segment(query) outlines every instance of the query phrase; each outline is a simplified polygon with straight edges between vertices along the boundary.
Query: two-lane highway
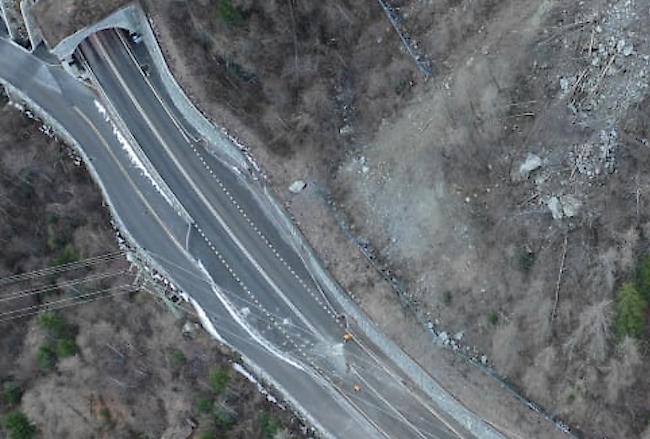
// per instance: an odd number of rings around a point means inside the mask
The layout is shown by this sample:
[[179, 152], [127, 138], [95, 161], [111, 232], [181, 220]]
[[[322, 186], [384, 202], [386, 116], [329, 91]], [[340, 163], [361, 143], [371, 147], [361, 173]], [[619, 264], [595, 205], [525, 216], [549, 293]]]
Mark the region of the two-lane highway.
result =
[[303, 286], [305, 279], [294, 275], [295, 269], [283, 260], [270, 242], [251, 219], [260, 217], [259, 212], [246, 212], [219, 178], [223, 173], [216, 163], [195, 145], [187, 142], [158, 102], [157, 98], [128, 57], [116, 53], [122, 43], [116, 38], [102, 42], [102, 36], [117, 35], [114, 33], [102, 33], [93, 37], [81, 48], [104, 90], [109, 90], [112, 103], [122, 116], [136, 139], [161, 176], [175, 192], [195, 221], [194, 228], [201, 236], [205, 236], [230, 265], [226, 268], [235, 281], [230, 291], [244, 290], [254, 302], [262, 294], [274, 301], [269, 307], [275, 314], [310, 333], [317, 338], [327, 334], [329, 343], [339, 342], [343, 331], [328, 321], [334, 318], [334, 311], [319, 304], [315, 300], [303, 301], [310, 308], [302, 310], [292, 304], [304, 299], [297, 294], [309, 294]]
[[233, 311], [247, 325], [246, 329], [278, 356], [306, 368], [324, 380], [363, 418], [373, 427], [377, 437], [430, 438], [470, 437], [472, 436], [413, 387], [394, 364], [373, 354], [373, 348], [355, 338], [350, 344], [341, 342], [346, 331], [335, 300], [316, 284], [294, 248], [285, 240], [238, 175], [209, 154], [181, 118], [174, 116], [173, 105], [148, 79], [130, 50], [128, 42], [118, 31], [104, 31], [94, 35], [81, 44], [78, 55], [90, 68], [97, 83], [148, 159], [193, 220], [186, 250], [197, 257], [219, 289], [235, 307]]
[[[133, 245], [146, 250], [148, 257], [157, 269], [169, 276], [182, 291], [191, 291], [194, 300], [204, 308], [205, 325], [217, 328], [219, 337], [226, 343], [235, 347], [252, 365], [264, 365], [263, 371], [296, 406], [310, 408], [302, 413], [320, 430], [327, 435], [346, 437], [372, 437], [376, 429], [330, 388], [329, 384], [301, 366], [293, 364], [275, 353], [257, 339], [255, 334], [248, 334], [228, 308], [230, 304], [221, 300], [215, 293], [211, 280], [197, 267], [196, 258], [185, 250], [187, 223], [171, 207], [132, 161], [129, 154], [114, 134], [113, 129], [96, 106], [96, 98], [90, 90], [59, 67], [49, 66], [17, 45], [0, 37], [0, 82], [12, 87], [14, 93], [19, 93], [41, 115], [50, 115], [49, 120], [56, 124], [58, 133], [63, 135], [76, 145], [101, 188], [119, 227]], [[203, 240], [195, 239], [191, 246], [199, 253], [207, 251]]]
[[[486, 437], [498, 438], [489, 428], [472, 429], [481, 422], [446, 395], [434, 401], [410, 380], [400, 366], [367, 338], [354, 318], [341, 318], [343, 308], [334, 294], [315, 280], [294, 245], [259, 201], [247, 176], [216, 159], [167, 93], [141, 69], [132, 43], [121, 31], [109, 30], [95, 34], [81, 44], [76, 55], [92, 75], [97, 95], [56, 66], [48, 65], [22, 49], [0, 38], [0, 55], [10, 62], [0, 62], [0, 80], [12, 85], [59, 123], [78, 145], [106, 197], [118, 223], [134, 245], [198, 306], [208, 328], [218, 337], [241, 353], [253, 367], [280, 390], [325, 436], [348, 438], [473, 438], [469, 430], [487, 432]], [[182, 207], [183, 215], [156, 186], [154, 181], [162, 181]], [[113, 123], [119, 119], [118, 127], [123, 127], [136, 144], [127, 146]], [[133, 160], [133, 156], [146, 156], [147, 170]], [[344, 343], [343, 335], [351, 332], [353, 339]], [[21, 75], [21, 71], [34, 72], [30, 75]], [[448, 409], [455, 404], [455, 415]]]

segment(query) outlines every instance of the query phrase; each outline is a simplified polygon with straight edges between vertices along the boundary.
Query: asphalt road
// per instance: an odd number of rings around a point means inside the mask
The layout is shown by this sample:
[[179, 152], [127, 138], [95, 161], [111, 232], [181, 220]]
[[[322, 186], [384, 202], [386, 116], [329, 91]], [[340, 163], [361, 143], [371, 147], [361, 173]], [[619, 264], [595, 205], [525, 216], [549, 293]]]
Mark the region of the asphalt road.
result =
[[[236, 349], [268, 378], [325, 434], [335, 437], [446, 438], [473, 437], [405, 377], [399, 368], [358, 331], [354, 321], [337, 318], [342, 312], [334, 297], [314, 281], [298, 254], [257, 201], [244, 177], [212, 156], [168, 96], [140, 68], [129, 41], [116, 31], [102, 31], [83, 43], [79, 50], [103, 91], [154, 168], [193, 219], [188, 224], [134, 163], [130, 152], [118, 140], [111, 125], [97, 109], [95, 94], [60, 68], [49, 65], [7, 41], [0, 38], [0, 78], [16, 87], [56, 120], [81, 147], [121, 227], [176, 284], [201, 306], [222, 340]], [[343, 343], [342, 337], [348, 330], [354, 334], [353, 342]]]
[[263, 366], [268, 375], [282, 384], [284, 393], [300, 395], [295, 401], [323, 414], [312, 420], [321, 430], [330, 431], [335, 428], [347, 437], [363, 432], [371, 434], [373, 430], [364, 419], [350, 414], [350, 408], [341, 403], [339, 397], [331, 391], [329, 385], [304, 368], [294, 366], [276, 355], [245, 332], [215, 294], [210, 279], [197, 267], [195, 258], [183, 249], [188, 225], [169, 205], [132, 162], [113, 132], [113, 128], [95, 108], [96, 97], [91, 91], [61, 69], [45, 65], [42, 61], [4, 39], [0, 39], [0, 59], [12, 62], [0, 62], [0, 79], [17, 89], [47, 113], [53, 115], [63, 130], [67, 131], [82, 148], [87, 162], [98, 180], [123, 232], [128, 234], [133, 242], [146, 250], [160, 268], [170, 274], [176, 284], [185, 291], [191, 291], [195, 300], [199, 302], [225, 342], [236, 347], [242, 355]]

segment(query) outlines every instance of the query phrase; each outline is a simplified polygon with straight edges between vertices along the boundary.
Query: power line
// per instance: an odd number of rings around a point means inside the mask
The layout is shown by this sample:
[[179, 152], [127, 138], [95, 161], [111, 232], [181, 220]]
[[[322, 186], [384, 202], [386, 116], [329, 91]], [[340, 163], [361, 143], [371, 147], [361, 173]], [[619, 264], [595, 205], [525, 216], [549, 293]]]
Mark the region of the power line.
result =
[[[152, 255], [161, 259], [167, 263], [176, 267], [195, 279], [204, 283], [211, 287], [212, 287], [212, 283], [193, 272], [157, 254], [152, 252]], [[256, 309], [264, 313], [265, 308], [260, 305], [259, 306], [242, 295], [239, 295], [225, 288], [219, 287], [219, 290], [226, 294], [243, 302], [249, 306]], [[374, 367], [385, 372], [385, 370], [373, 362], [371, 362], [355, 353], [347, 352], [348, 356], [355, 358], [371, 367]], [[314, 335], [312, 332], [289, 321], [283, 325], [290, 326], [307, 335]], [[283, 321], [284, 317], [279, 315], [279, 314], [268, 311], [271, 316], [278, 321]], [[313, 354], [317, 356], [319, 354]]]
[[[315, 336], [315, 334], [307, 329], [300, 326], [289, 321], [284, 324], [284, 320], [288, 317], [271, 312], [261, 305], [256, 304], [244, 296], [231, 291], [223, 287], [219, 287], [219, 290], [251, 307], [256, 308], [264, 314], [267, 313], [279, 321], [283, 321], [284, 325], [293, 327], [305, 334]], [[152, 255], [177, 268], [183, 271], [194, 278], [206, 284], [210, 287], [212, 287], [212, 283], [204, 278], [189, 270], [175, 263], [156, 253], [149, 251]]]
[[84, 301], [76, 302], [70, 304], [53, 307], [46, 309], [22, 314], [18, 316], [14, 316], [0, 320], [0, 324], [1, 323], [13, 320], [18, 319], [32, 315], [40, 314], [45, 312], [58, 310], [85, 304], [99, 300], [139, 291], [139, 288], [133, 288], [135, 289], [122, 291], [114, 293], [108, 294]]
[[18, 282], [23, 280], [36, 278], [67, 271], [78, 269], [108, 261], [115, 259], [124, 255], [124, 251], [118, 251], [84, 259], [82, 260], [46, 268], [0, 278], [0, 285], [5, 285], [14, 282]]
[[[160, 258], [167, 263], [175, 266], [189, 275], [211, 287], [213, 285], [209, 281], [189, 270], [155, 253], [151, 253], [156, 257]], [[245, 303], [250, 306], [259, 310], [264, 314], [265, 308], [256, 304], [243, 296], [244, 295], [239, 295], [225, 288], [219, 287], [220, 291]], [[353, 352], [346, 352], [346, 355], [357, 360], [361, 363], [363, 363], [369, 367], [375, 368], [380, 371], [387, 373], [385, 369], [373, 362]], [[290, 326], [307, 335], [314, 335], [312, 332], [302, 327], [290, 322], [282, 323], [287, 326]], [[278, 321], [283, 321], [284, 317], [269, 311], [269, 314], [274, 317]], [[328, 357], [314, 352], [313, 355], [324, 359], [328, 359]], [[212, 315], [216, 317], [213, 313]]]
[[115, 272], [98, 274], [90, 277], [75, 279], [58, 284], [34, 289], [27, 289], [11, 293], [6, 296], [0, 296], [0, 302], [19, 299], [20, 298], [52, 291], [59, 289], [108, 278], [120, 275], [126, 273], [126, 270]]
[[29, 310], [42, 308], [46, 307], [60, 303], [64, 303], [98, 295], [108, 291], [118, 290], [126, 286], [130, 286], [129, 284], [126, 284], [104, 289], [89, 293], [79, 295], [72, 297], [61, 299], [43, 304], [29, 306], [25, 307], [15, 310], [7, 311], [0, 314], [0, 318], [9, 315], [18, 313]]

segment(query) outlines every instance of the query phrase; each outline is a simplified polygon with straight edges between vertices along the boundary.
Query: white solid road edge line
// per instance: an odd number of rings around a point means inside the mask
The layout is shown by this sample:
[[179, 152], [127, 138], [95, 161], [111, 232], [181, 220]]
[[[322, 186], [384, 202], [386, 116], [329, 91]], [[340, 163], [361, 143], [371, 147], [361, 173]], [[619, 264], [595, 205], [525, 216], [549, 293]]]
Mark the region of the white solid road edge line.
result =
[[[260, 336], [242, 320], [238, 313], [234, 308], [233, 304], [221, 293], [219, 288], [214, 281], [200, 259], [197, 259], [196, 262], [201, 272], [206, 276], [209, 281], [211, 288], [215, 294], [231, 316], [235, 322], [239, 324], [248, 334], [255, 341], [262, 347], [283, 361], [300, 370], [306, 372], [305, 368], [293, 360], [284, 355], [273, 346], [271, 342]], [[212, 330], [217, 331], [212, 325]]]
[[[268, 276], [266, 273], [252, 257], [218, 214], [200, 192], [195, 186], [193, 182], [178, 163], [164, 141], [131, 92], [128, 86], [123, 79], [107, 53], [104, 49], [103, 44], [97, 39], [99, 44], [113, 70], [114, 70], [131, 99], [134, 104], [145, 119], [158, 139], [165, 147], [179, 169], [190, 183], [195, 191], [224, 228], [226, 232], [254, 266], [277, 293], [280, 289]], [[155, 91], [149, 81], [141, 72], [141, 75], [147, 83], [168, 116], [181, 134], [187, 141], [188, 139], [183, 130], [175, 119], [170, 113], [167, 107]], [[460, 437], [463, 437], [439, 415], [435, 413], [433, 409], [421, 401], [419, 397], [416, 397], [421, 404], [425, 407], [448, 428]], [[299, 312], [294, 311], [310, 328], [316, 336], [318, 333]], [[126, 49], [132, 61], [137, 65], [137, 63], [127, 46]], [[422, 437], [423, 437], [417, 428], [412, 425], [407, 419], [407, 424], [416, 431]], [[387, 373], [392, 376], [393, 375], [382, 362], [379, 362]], [[312, 273], [307, 268], [307, 272], [312, 276], [312, 280], [317, 287], [320, 287], [313, 277]], [[119, 36], [120, 41], [124, 47], [123, 37]], [[297, 252], [299, 258], [305, 262], [299, 252]], [[327, 298], [321, 289], [321, 294], [327, 301]], [[286, 304], [292, 307], [287, 298]], [[366, 347], [361, 348], [368, 353]], [[405, 416], [398, 412], [400, 417]], [[375, 355], [370, 357], [376, 359]], [[284, 298], [284, 294], [279, 293]], [[382, 400], [384, 398], [379, 396]], [[393, 410], [397, 410], [392, 407]]]
[[[155, 211], [133, 181], [124, 167], [118, 160], [114, 153], [92, 121], [76, 107], [73, 108], [93, 131], [116, 163], [118, 167], [152, 215], [168, 237], [185, 257], [190, 261], [195, 262], [210, 284], [212, 289], [231, 316], [260, 346], [297, 368], [304, 371], [302, 367], [293, 361], [286, 358], [267, 343], [264, 343], [260, 337], [256, 336], [248, 326], [238, 317], [227, 299], [218, 294], [217, 288], [214, 281], [200, 261], [195, 259], [185, 250]], [[224, 339], [219, 337], [220, 341]]]
[[[139, 247], [138, 242], [129, 231], [115, 209], [110, 201], [111, 197], [97, 171], [90, 160], [88, 155], [71, 133], [46, 111], [42, 108], [25, 93], [11, 83], [0, 78], [0, 81], [4, 86], [12, 88], [12, 93], [20, 96], [23, 101], [27, 102], [30, 107], [38, 112], [44, 120], [48, 120], [50, 125], [69, 143], [74, 146], [84, 159], [84, 161], [91, 171], [97, 183], [101, 188], [113, 217], [122, 233], [126, 236], [127, 240]], [[307, 418], [308, 422], [324, 435], [328, 438], [336, 439], [307, 409], [303, 408], [293, 396], [283, 388], [281, 384], [250, 359], [243, 356], [241, 357], [254, 369], [258, 375], [263, 377], [277, 388], [293, 406], [297, 408]], [[141, 249], [144, 258], [159, 272], [169, 278], [173, 278], [167, 271], [156, 259], [151, 257], [146, 251]], [[313, 373], [308, 374], [314, 376], [318, 379], [323, 379]], [[80, 114], [84, 114], [77, 109]]]
[[187, 173], [164, 140], [135, 98], [130, 89], [113, 63], [110, 57], [104, 48], [102, 42], [96, 38], [100, 48], [112, 69], [116, 74], [120, 82], [129, 96], [134, 105], [150, 127], [150, 128], [178, 169], [183, 175], [203, 203], [217, 220], [226, 233], [254, 267], [282, 300], [300, 319], [314, 334], [317, 338], [326, 341], [322, 334], [318, 331], [294, 304], [289, 300], [261, 266], [256, 261], [214, 208], [199, 189], [194, 181]]

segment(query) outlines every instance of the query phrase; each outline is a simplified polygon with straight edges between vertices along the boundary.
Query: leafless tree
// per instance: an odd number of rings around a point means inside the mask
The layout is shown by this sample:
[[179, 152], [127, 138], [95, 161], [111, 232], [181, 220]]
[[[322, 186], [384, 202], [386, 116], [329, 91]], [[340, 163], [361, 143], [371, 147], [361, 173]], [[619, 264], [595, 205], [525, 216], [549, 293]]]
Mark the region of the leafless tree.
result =
[[641, 355], [636, 340], [630, 337], [625, 337], [617, 347], [616, 356], [611, 359], [609, 365], [609, 371], [605, 379], [606, 387], [606, 398], [610, 403], [614, 403], [619, 399], [621, 392], [632, 385], [636, 380], [638, 368], [642, 363]]
[[611, 330], [612, 312], [610, 300], [605, 300], [589, 306], [580, 314], [578, 327], [572, 334], [564, 345], [565, 352], [571, 357], [577, 349], [583, 349], [588, 357], [597, 362], [601, 362], [605, 360], [607, 355], [609, 341], [611, 337]]

